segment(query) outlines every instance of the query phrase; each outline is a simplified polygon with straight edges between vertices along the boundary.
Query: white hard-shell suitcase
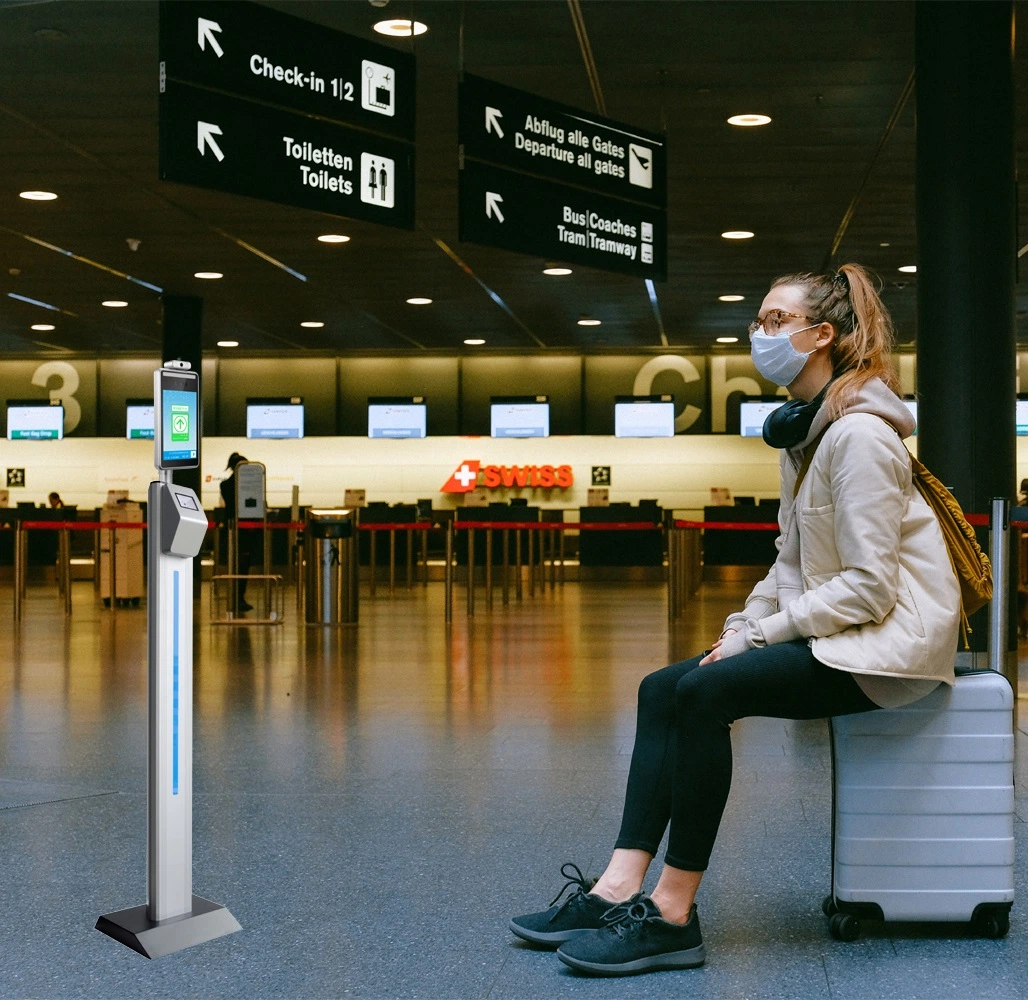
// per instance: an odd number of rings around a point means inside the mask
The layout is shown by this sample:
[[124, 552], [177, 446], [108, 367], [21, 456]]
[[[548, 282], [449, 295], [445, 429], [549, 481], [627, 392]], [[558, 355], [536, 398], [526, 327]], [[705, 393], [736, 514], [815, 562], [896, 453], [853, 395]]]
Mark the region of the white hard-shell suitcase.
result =
[[1013, 692], [1009, 683], [1000, 673], [987, 670], [958, 675], [954, 688], [942, 685], [928, 696], [904, 708], [837, 717], [831, 720], [833, 771], [833, 892], [822, 904], [834, 938], [851, 941], [859, 935], [861, 918], [895, 921], [970, 921], [985, 936], [1000, 937], [1007, 933], [1014, 892]]

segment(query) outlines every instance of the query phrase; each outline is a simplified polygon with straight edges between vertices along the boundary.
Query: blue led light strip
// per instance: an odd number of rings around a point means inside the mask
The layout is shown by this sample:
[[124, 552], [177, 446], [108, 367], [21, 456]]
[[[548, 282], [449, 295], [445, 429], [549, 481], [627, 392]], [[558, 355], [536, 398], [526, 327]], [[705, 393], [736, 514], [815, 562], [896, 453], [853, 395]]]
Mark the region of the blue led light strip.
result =
[[172, 794], [177, 796], [179, 789], [179, 571], [173, 571], [173, 679], [172, 702]]

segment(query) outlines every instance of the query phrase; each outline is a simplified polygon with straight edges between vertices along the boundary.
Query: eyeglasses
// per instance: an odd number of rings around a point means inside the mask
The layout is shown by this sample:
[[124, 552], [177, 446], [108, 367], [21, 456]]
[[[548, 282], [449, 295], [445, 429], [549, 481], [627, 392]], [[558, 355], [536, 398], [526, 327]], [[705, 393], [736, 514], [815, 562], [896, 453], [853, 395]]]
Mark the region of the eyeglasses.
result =
[[773, 336], [779, 332], [783, 324], [789, 319], [812, 320], [814, 317], [793, 313], [779, 309], [771, 309], [763, 317], [759, 317], [749, 324], [748, 331], [751, 337], [762, 327], [767, 334]]

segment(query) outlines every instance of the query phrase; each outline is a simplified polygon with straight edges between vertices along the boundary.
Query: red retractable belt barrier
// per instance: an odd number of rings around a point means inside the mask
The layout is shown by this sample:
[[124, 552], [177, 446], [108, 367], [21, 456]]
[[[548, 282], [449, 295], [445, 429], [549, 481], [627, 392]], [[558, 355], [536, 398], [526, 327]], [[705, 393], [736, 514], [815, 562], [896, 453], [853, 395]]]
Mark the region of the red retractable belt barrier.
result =
[[661, 530], [663, 526], [659, 523], [639, 522], [582, 523], [578, 522], [530, 522], [454, 521], [454, 527], [461, 529], [498, 529], [551, 531], [570, 530], [605, 531], [634, 531]]

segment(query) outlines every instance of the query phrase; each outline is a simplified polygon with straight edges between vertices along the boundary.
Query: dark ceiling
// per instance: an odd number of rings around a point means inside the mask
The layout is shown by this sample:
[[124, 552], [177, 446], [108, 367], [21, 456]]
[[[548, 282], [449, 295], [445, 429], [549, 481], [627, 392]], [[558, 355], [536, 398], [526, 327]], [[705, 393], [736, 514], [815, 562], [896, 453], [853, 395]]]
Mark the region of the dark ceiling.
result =
[[[238, 340], [242, 352], [462, 350], [465, 337], [484, 337], [490, 351], [714, 349], [714, 337], [742, 332], [774, 275], [823, 266], [850, 205], [860, 193], [834, 262], [862, 261], [881, 275], [903, 344], [915, 339], [916, 277], [896, 269], [916, 262], [914, 200], [913, 2], [704, 2], [523, 0], [519, 2], [394, 0], [383, 11], [362, 0], [275, 2], [268, 6], [381, 43], [371, 25], [385, 16], [417, 16], [430, 30], [415, 40], [384, 43], [414, 50], [418, 62], [417, 228], [407, 232], [163, 182], [157, 168], [157, 4], [148, 0], [0, 3], [0, 352], [154, 353], [159, 350], [161, 310], [157, 293], [107, 271], [123, 272], [173, 293], [205, 296], [205, 348], [224, 338]], [[571, 277], [545, 277], [542, 260], [457, 241], [457, 86], [462, 18], [466, 70], [592, 111], [600, 98], [609, 117], [669, 135], [669, 273], [653, 309], [644, 282], [576, 266]], [[595, 62], [598, 92], [592, 87], [573, 18], [580, 9]], [[775, 120], [765, 128], [735, 129], [724, 120], [740, 112], [764, 112]], [[24, 188], [53, 190], [58, 201], [33, 204], [17, 197]], [[1019, 340], [1028, 340], [1028, 294], [1018, 289]], [[719, 237], [725, 229], [752, 229], [753, 240], [732, 243]], [[323, 232], [344, 232], [352, 242], [330, 247], [315, 240]], [[1026, 108], [1026, 65], [1018, 59], [1017, 102]], [[308, 278], [304, 283], [242, 245], [253, 247]], [[225, 279], [209, 283], [191, 277], [196, 270], [221, 270]], [[61, 315], [11, 298], [11, 293], [53, 304]], [[1018, 161], [1028, 152], [1028, 128], [1018, 128]], [[129, 308], [113, 311], [99, 305], [106, 298], [128, 299]], [[602, 319], [599, 328], [575, 325], [583, 313]], [[433, 297], [431, 307], [408, 306], [406, 297]], [[718, 302], [724, 292], [745, 295], [739, 304]], [[52, 333], [30, 331], [40, 321], [56, 324]], [[304, 320], [322, 320], [324, 329], [301, 329]]]

